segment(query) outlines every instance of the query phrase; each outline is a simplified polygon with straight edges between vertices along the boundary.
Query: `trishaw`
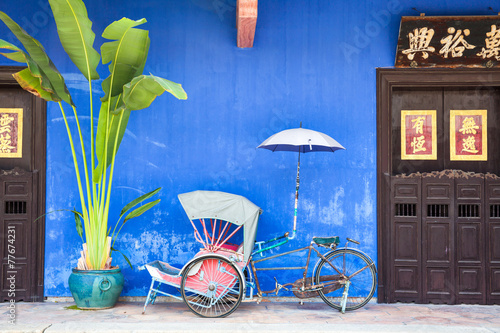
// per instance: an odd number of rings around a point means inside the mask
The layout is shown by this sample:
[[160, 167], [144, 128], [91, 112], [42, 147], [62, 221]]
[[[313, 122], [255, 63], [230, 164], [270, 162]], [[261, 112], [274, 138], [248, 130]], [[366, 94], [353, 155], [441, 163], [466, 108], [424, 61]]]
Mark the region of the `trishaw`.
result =
[[[264, 258], [263, 253], [286, 243], [295, 236], [295, 226], [291, 237], [288, 233], [265, 242], [255, 242], [258, 220], [262, 210], [250, 201], [242, 196], [216, 191], [195, 191], [178, 195], [180, 201], [194, 229], [194, 238], [203, 245], [198, 253], [180, 269], [158, 260], [145, 265], [152, 277], [152, 281], [144, 307], [144, 313], [149, 303], [153, 304], [158, 294], [169, 296], [183, 300], [190, 310], [201, 317], [224, 317], [232, 313], [239, 305], [243, 299], [252, 299], [256, 288], [258, 301], [266, 294], [278, 293], [280, 289], [290, 290], [300, 299], [319, 296], [328, 305], [343, 312], [347, 310], [355, 310], [367, 304], [374, 294], [376, 283], [376, 271], [374, 263], [367, 255], [356, 249], [347, 246], [349, 242], [360, 243], [348, 238], [345, 246], [337, 249], [340, 240], [338, 236], [330, 237], [314, 237], [309, 245], [302, 248]], [[292, 283], [281, 284], [275, 279], [275, 289], [267, 291], [261, 290], [257, 272], [270, 270], [303, 270], [302, 278]], [[306, 264], [295, 267], [256, 267], [257, 263], [282, 257], [300, 251], [308, 251]], [[319, 258], [314, 267], [312, 276], [307, 277], [311, 256], [313, 250]], [[163, 284], [175, 287], [180, 290], [181, 297], [159, 289]], [[323, 255], [316, 247], [329, 249]]]

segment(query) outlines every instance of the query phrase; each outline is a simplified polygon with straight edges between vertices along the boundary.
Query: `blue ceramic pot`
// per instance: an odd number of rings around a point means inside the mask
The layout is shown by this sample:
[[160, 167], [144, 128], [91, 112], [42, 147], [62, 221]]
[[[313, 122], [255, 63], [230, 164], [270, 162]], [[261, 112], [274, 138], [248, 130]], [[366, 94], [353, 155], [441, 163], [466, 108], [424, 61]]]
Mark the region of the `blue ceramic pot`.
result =
[[123, 288], [124, 278], [119, 267], [115, 269], [107, 270], [83, 270], [73, 269], [69, 279], [69, 287], [78, 308], [83, 309], [104, 309], [113, 307], [118, 299]]

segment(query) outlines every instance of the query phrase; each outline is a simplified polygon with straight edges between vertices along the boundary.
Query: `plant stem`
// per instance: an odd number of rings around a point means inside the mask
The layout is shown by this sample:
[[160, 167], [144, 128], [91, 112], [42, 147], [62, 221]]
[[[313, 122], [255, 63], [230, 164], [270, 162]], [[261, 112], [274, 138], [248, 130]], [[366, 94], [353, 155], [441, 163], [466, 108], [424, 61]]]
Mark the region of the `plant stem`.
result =
[[87, 242], [89, 248], [93, 245], [88, 243], [91, 239], [88, 238], [88, 236], [91, 231], [91, 227], [88, 214], [87, 208], [85, 204], [85, 199], [82, 187], [80, 174], [73, 141], [72, 136], [66, 116], [61, 102], [58, 102], [64, 120], [71, 149], [77, 181], [82, 209], [82, 213], [85, 227], [85, 231]]
[[89, 216], [94, 217], [92, 200], [91, 191], [90, 187], [92, 186], [93, 188], [92, 181], [91, 179], [89, 182], [89, 178], [88, 169], [86, 155], [83, 138], [80, 125], [79, 120], [76, 109], [74, 106], [72, 106], [75, 117], [76, 122], [81, 145], [82, 154], [86, 184], [87, 192]]
[[[90, 78], [91, 76], [90, 71], [90, 67], [88, 67], [89, 86], [89, 90], [90, 118], [90, 129], [91, 151], [91, 177], [90, 182], [92, 185], [92, 195], [93, 203], [92, 205], [94, 209], [98, 208], [98, 197], [96, 191], [96, 186], [93, 182], [93, 178], [95, 170], [95, 140], [94, 136], [93, 107], [92, 81]], [[93, 218], [97, 221], [97, 216], [94, 210]]]
[[114, 170], [115, 160], [118, 144], [118, 140], [120, 131], [119, 131], [122, 121], [125, 110], [122, 110], [121, 113], [119, 120], [115, 137], [114, 142], [113, 152], [111, 156], [112, 156], [112, 160], [111, 162], [109, 179], [107, 196], [106, 200], [106, 204], [104, 213], [104, 217], [107, 219], [109, 215], [109, 211], [110, 195], [111, 191], [110, 190], [112, 186], [113, 174]]

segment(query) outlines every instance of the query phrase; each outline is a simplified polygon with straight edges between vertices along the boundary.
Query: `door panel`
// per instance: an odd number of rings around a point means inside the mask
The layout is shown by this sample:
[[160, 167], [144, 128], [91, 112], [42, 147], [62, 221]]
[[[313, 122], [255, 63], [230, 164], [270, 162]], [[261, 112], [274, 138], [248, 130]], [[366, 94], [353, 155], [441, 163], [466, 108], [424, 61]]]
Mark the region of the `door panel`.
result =
[[423, 278], [424, 282], [423, 291], [423, 302], [442, 303], [450, 303], [454, 302], [453, 286], [455, 282], [453, 271], [454, 271], [454, 230], [452, 202], [455, 194], [454, 193], [453, 179], [449, 174], [443, 173], [437, 173], [435, 174], [429, 174], [422, 177], [422, 191], [424, 195], [422, 197], [422, 223], [423, 264], [425, 275]]
[[[444, 153], [442, 157], [444, 164], [444, 169], [450, 169], [485, 173], [489, 172], [498, 173], [500, 169], [500, 157], [498, 153], [500, 149], [500, 141], [498, 137], [498, 130], [500, 130], [500, 119], [498, 115], [498, 110], [500, 110], [500, 89], [491, 87], [476, 87], [472, 88], [448, 88], [444, 89], [443, 105], [444, 117], [444, 141]], [[450, 135], [449, 131], [450, 125], [450, 110], [487, 110], [488, 138], [488, 161], [450, 161]]]
[[22, 121], [22, 156], [14, 158], [4, 156], [0, 157], [0, 258], [1, 262], [0, 277], [0, 301], [43, 301], [43, 279], [45, 222], [43, 217], [34, 223], [35, 218], [43, 215], [45, 211], [45, 164], [46, 138], [45, 103], [31, 94], [21, 89], [12, 77], [12, 73], [18, 72], [21, 67], [0, 67], [0, 109], [21, 109], [23, 113], [19, 116]]
[[[440, 170], [444, 169], [443, 161], [439, 159], [431, 161], [401, 160], [401, 110], [436, 110], [438, 129], [438, 133], [440, 133], [440, 125], [442, 128], [443, 100], [443, 90], [431, 88], [408, 89], [398, 88], [393, 91], [392, 98], [392, 147], [393, 152], [392, 163], [393, 174], [412, 173], [417, 171], [424, 172], [430, 172], [436, 170]], [[443, 155], [443, 148], [442, 139], [438, 134], [437, 152], [438, 156]]]
[[[485, 216], [484, 194], [485, 190], [484, 174], [476, 173], [465, 173], [456, 171], [455, 184], [457, 196], [455, 200], [455, 217], [457, 241], [456, 243], [457, 265], [457, 269], [456, 273], [458, 281], [458, 288], [457, 302], [462, 303], [486, 303], [486, 282], [484, 278], [485, 264], [485, 254], [486, 252], [484, 236]], [[480, 279], [474, 281], [474, 277]]]
[[391, 191], [394, 195], [394, 199], [391, 205], [391, 209], [394, 223], [391, 226], [391, 233], [395, 238], [394, 249], [392, 255], [394, 290], [392, 294], [394, 301], [418, 301], [421, 293], [421, 246], [420, 203], [421, 181], [419, 177], [404, 179], [406, 178], [391, 177]]
[[485, 271], [488, 272], [485, 279], [486, 285], [486, 298], [487, 304], [500, 304], [500, 178], [491, 174], [487, 174], [485, 177], [485, 214], [484, 218], [486, 222], [485, 227], [486, 231], [485, 242], [486, 255], [485, 260]]
[[[462, 303], [479, 304], [500, 303], [500, 191], [500, 178], [492, 174], [471, 173], [455, 170], [445, 170], [440, 172], [410, 174], [391, 177], [394, 196], [391, 204], [395, 206], [391, 223], [394, 233], [394, 288], [391, 292], [390, 301], [458, 304]], [[414, 208], [419, 207], [418, 214], [412, 214]]]
[[425, 300], [424, 303], [431, 301], [438, 304], [445, 303], [450, 303], [453, 298], [451, 291], [452, 289], [450, 288], [451, 272], [449, 268], [427, 267], [426, 272], [425, 290], [426, 290]]
[[424, 258], [427, 263], [432, 264], [436, 264], [451, 265], [451, 240], [450, 223], [428, 222], [425, 227], [426, 229], [426, 236], [425, 240], [426, 242], [424, 250], [425, 255]]

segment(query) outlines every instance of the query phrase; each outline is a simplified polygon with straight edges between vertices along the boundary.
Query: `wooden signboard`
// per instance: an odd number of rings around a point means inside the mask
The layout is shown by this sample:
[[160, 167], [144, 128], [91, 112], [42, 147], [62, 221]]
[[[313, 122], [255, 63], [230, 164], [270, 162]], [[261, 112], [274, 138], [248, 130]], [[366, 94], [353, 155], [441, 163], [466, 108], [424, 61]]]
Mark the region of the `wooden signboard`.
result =
[[487, 67], [500, 67], [500, 16], [484, 16], [432, 17], [419, 16], [421, 17], [402, 17], [401, 22], [396, 56], [395, 67]]
[[11, 109], [7, 108], [0, 108], [0, 158], [18, 158], [22, 157], [22, 140], [23, 118], [23, 110], [19, 108], [15, 108]]

